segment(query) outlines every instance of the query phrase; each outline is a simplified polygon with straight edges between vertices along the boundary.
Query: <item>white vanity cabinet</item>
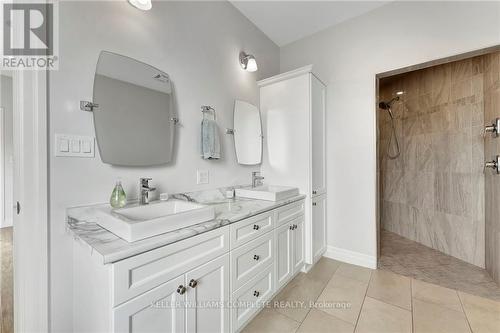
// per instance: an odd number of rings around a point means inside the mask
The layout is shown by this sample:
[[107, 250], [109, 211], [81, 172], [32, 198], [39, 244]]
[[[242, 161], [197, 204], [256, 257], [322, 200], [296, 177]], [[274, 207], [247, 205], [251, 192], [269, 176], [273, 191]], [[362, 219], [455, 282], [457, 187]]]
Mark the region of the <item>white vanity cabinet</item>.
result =
[[305, 210], [305, 218], [303, 226], [305, 234], [304, 253], [305, 262], [310, 265], [316, 262], [326, 250], [326, 215], [314, 214], [312, 204], [316, 197], [326, 194], [326, 87], [312, 71], [312, 66], [306, 66], [301, 68], [258, 81], [260, 89], [260, 106], [262, 118], [264, 136], [263, 157], [261, 171], [267, 182], [271, 184], [285, 184], [299, 188], [300, 192], [307, 194]]
[[74, 332], [126, 332], [131, 333], [154, 332], [198, 332], [219, 333], [240, 331], [261, 309], [258, 305], [271, 299], [304, 265], [304, 199], [277, 208], [183, 240], [103, 266], [98, 256], [91, 255], [81, 243], [75, 242], [74, 252], [76, 264], [74, 268], [75, 311]]

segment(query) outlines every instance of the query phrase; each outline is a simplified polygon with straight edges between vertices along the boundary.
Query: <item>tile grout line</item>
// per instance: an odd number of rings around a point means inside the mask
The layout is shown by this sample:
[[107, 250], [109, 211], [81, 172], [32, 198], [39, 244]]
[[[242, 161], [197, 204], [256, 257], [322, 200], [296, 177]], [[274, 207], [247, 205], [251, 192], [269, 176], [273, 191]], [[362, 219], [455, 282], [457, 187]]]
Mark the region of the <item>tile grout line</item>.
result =
[[368, 290], [370, 286], [370, 284], [372, 280], [373, 275], [373, 271], [371, 271], [370, 274], [370, 279], [369, 279], [365, 293], [365, 295], [358, 314], [355, 325], [354, 326], [354, 331], [352, 332], [356, 332], [357, 327], [358, 325], [362, 310], [364, 306], [365, 301], [367, 296]]
[[469, 319], [461, 298], [460, 294], [456, 289], [455, 291], [456, 293], [461, 305], [461, 309], [462, 309], [464, 315], [470, 330], [470, 332], [473, 332], [472, 327], [470, 323]]
[[413, 300], [414, 302], [413, 293], [413, 283], [414, 279], [410, 279], [410, 296], [411, 320], [411, 326], [412, 332], [415, 332], [415, 328], [414, 311], [414, 307]]
[[[336, 273], [340, 265], [334, 270], [334, 271], [330, 278], [325, 284], [318, 295], [315, 299], [314, 301], [316, 302], [326, 288], [326, 287], [330, 281]], [[297, 332], [302, 326], [307, 317], [311, 311], [311, 308], [310, 308], [304, 317], [299, 323], [299, 325], [295, 331], [293, 332]], [[307, 277], [307, 273], [305, 273], [306, 278]]]

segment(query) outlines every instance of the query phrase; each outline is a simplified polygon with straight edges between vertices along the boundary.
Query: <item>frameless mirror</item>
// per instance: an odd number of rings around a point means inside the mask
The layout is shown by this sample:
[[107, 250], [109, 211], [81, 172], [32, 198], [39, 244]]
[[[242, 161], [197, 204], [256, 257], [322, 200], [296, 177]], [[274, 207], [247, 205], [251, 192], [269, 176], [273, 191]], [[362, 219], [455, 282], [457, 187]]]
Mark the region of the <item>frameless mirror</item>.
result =
[[93, 111], [94, 123], [99, 151], [103, 162], [114, 165], [127, 166], [149, 166], [165, 164], [172, 160], [175, 131], [175, 118], [173, 88], [168, 75], [154, 67], [131, 58], [102, 50], [99, 57], [94, 80], [93, 95], [93, 103], [97, 104]]
[[259, 109], [253, 105], [243, 101], [236, 100], [234, 108], [234, 137], [237, 162], [244, 165], [253, 165], [261, 163], [262, 155], [262, 134], [261, 119]]

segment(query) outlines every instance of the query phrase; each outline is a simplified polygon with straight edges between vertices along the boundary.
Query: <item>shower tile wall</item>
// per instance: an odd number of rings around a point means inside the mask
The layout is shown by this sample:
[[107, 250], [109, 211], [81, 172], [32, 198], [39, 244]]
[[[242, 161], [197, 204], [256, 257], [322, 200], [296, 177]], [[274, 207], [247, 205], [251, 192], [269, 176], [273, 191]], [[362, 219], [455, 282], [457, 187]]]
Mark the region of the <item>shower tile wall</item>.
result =
[[379, 95], [382, 100], [392, 99], [397, 91], [405, 92], [400, 101], [394, 103], [395, 123], [401, 149], [400, 157], [390, 160], [386, 153], [391, 132], [390, 119], [385, 111], [379, 111], [379, 123], [381, 224], [382, 228], [481, 267], [485, 264], [484, 176], [483, 172], [484, 150], [482, 133], [484, 124], [483, 91], [483, 57], [478, 57], [409, 73], [381, 81]]
[[[485, 173], [486, 221], [486, 269], [495, 281], [500, 284], [500, 175], [495, 174], [488, 169]], [[500, 117], [500, 52], [485, 56], [484, 61], [484, 80], [485, 120], [487, 123], [492, 122], [495, 118]], [[500, 137], [494, 138], [487, 136], [485, 139], [485, 155], [487, 160], [492, 160], [494, 156], [500, 155]]]

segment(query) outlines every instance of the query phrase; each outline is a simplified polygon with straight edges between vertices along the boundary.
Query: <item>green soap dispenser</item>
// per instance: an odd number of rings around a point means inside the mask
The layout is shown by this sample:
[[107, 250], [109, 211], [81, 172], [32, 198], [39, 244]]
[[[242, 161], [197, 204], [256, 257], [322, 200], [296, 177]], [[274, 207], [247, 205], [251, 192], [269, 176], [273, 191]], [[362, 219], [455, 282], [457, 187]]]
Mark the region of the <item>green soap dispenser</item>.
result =
[[120, 180], [117, 180], [110, 199], [110, 205], [114, 208], [121, 208], [125, 206], [126, 204], [126, 196], [125, 191], [124, 191]]

